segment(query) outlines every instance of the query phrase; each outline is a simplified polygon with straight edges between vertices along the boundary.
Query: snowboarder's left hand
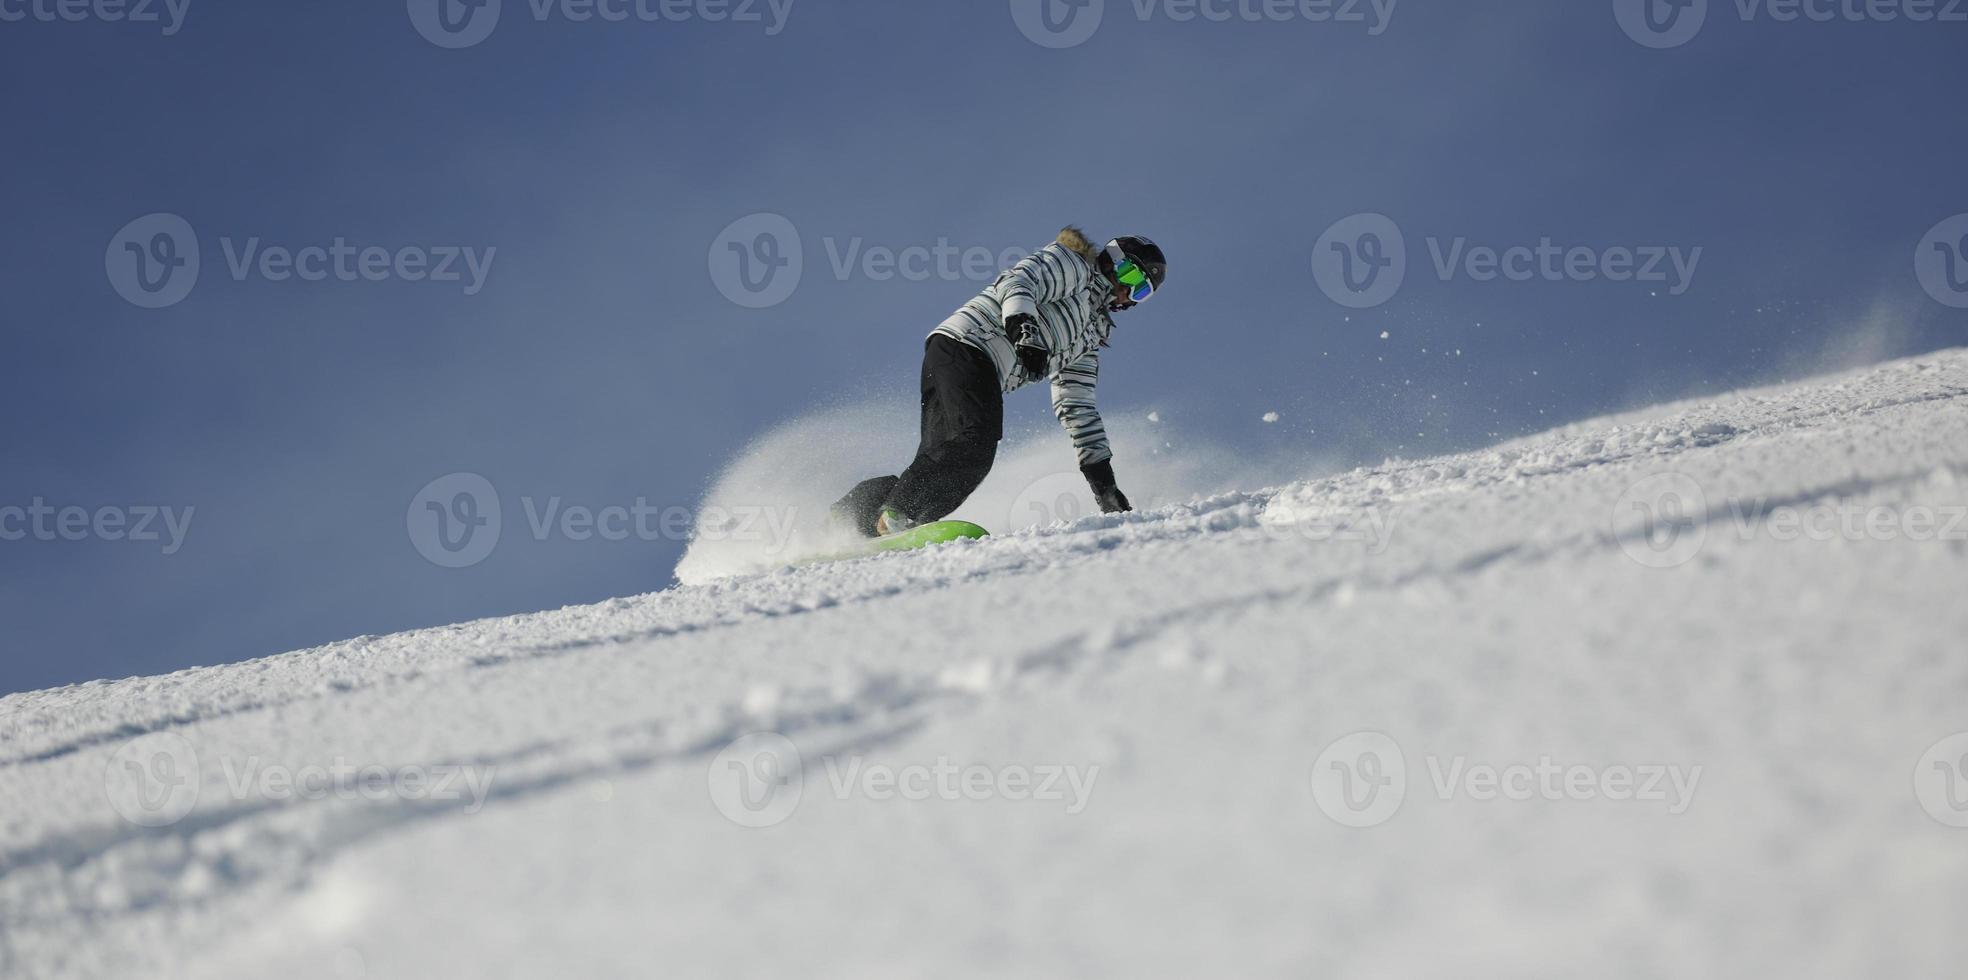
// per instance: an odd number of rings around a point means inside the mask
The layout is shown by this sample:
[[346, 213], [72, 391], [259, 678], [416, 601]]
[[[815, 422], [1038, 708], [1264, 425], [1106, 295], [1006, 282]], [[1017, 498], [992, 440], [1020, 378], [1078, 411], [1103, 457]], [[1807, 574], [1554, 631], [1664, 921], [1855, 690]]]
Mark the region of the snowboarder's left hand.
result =
[[1047, 351], [1042, 347], [1026, 345], [1020, 345], [1015, 349], [1020, 363], [1028, 376], [1034, 380], [1042, 379], [1047, 376]]
[[1110, 459], [1080, 467], [1087, 480], [1097, 503], [1104, 514], [1131, 512], [1132, 508], [1127, 496], [1119, 490], [1113, 471], [1112, 463]]
[[1035, 380], [1046, 376], [1048, 352], [1039, 339], [1036, 320], [1028, 314], [1015, 314], [1006, 320], [1007, 331], [1014, 340], [1015, 352], [1021, 365], [1029, 377]]

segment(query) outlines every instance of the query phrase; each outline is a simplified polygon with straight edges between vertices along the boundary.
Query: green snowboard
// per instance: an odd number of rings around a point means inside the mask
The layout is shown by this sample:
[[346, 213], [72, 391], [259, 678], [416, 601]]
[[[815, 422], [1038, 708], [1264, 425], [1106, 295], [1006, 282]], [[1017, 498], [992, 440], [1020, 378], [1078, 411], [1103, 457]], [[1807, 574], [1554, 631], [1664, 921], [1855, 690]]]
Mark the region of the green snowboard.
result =
[[980, 526], [962, 521], [942, 521], [931, 523], [906, 531], [869, 540], [853, 550], [806, 559], [795, 564], [806, 565], [865, 557], [887, 552], [918, 550], [933, 545], [962, 539], [987, 537], [989, 532]]

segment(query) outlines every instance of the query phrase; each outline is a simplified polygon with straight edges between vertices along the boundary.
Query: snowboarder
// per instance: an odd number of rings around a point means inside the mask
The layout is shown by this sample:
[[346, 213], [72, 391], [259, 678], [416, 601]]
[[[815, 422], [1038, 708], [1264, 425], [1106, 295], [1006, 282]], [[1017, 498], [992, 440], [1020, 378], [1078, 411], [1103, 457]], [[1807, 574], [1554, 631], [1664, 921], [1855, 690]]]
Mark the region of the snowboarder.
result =
[[1132, 507], [1116, 484], [1108, 441], [1094, 400], [1099, 348], [1106, 346], [1114, 324], [1111, 314], [1130, 309], [1161, 287], [1167, 266], [1161, 249], [1148, 238], [1127, 235], [1096, 248], [1078, 228], [1067, 227], [1046, 247], [1015, 265], [928, 335], [921, 372], [921, 436], [915, 459], [901, 474], [864, 480], [832, 507], [836, 519], [869, 537], [893, 534], [940, 519], [960, 506], [990, 472], [1003, 431], [1003, 395], [1041, 379], [1050, 380], [1052, 409], [1072, 439], [1080, 466], [1103, 513], [1126, 512]]

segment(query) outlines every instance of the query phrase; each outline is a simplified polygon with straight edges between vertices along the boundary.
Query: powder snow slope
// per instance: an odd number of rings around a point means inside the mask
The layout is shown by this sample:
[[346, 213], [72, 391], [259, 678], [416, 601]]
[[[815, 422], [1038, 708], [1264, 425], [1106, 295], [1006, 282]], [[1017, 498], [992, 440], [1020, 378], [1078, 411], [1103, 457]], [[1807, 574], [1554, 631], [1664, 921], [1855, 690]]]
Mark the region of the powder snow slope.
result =
[[0, 698], [0, 976], [349, 977], [1120, 975], [1767, 977], [1956, 976], [1968, 947], [1968, 713], [1968, 352], [1948, 351], [1835, 377], [1591, 420], [1485, 450], [861, 561], [790, 570], [550, 612], [351, 641], [246, 663]]

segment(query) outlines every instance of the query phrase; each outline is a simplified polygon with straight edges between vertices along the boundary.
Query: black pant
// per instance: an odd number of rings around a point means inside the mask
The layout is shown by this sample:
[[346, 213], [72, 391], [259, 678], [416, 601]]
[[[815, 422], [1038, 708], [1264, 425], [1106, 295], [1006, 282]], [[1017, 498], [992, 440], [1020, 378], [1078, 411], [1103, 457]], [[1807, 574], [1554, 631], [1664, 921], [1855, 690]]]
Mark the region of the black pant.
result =
[[940, 520], [961, 505], [990, 472], [1003, 431], [1003, 397], [997, 370], [988, 355], [979, 349], [936, 333], [927, 340], [921, 374], [921, 436], [916, 457], [900, 476], [882, 476], [863, 481], [832, 507], [836, 517], [871, 537], [882, 508], [894, 508], [918, 523]]

